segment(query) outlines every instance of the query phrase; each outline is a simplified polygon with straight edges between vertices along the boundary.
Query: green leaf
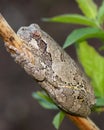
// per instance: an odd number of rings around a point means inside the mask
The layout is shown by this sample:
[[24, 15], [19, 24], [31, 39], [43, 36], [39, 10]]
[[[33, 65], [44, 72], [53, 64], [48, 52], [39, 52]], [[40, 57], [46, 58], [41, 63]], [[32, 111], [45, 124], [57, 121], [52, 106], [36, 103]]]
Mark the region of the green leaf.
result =
[[98, 26], [95, 21], [91, 19], [81, 15], [77, 14], [64, 14], [66, 15], [61, 15], [50, 18], [43, 18], [43, 21], [54, 22], [67, 23], [75, 24], [79, 24], [93, 27], [97, 27]]
[[34, 98], [38, 100], [39, 104], [43, 107], [47, 109], [53, 109], [57, 110], [58, 108], [54, 103], [50, 97], [43, 91], [42, 92], [38, 91], [39, 92], [34, 92], [32, 95]]
[[67, 38], [64, 44], [63, 48], [65, 48], [72, 44], [76, 42], [85, 40], [86, 39], [92, 38], [96, 37], [94, 38], [99, 38], [103, 40], [104, 40], [104, 31], [100, 30], [101, 29], [86, 27], [88, 28], [83, 28], [74, 30]]
[[104, 0], [103, 1], [98, 11], [97, 18], [98, 22], [101, 24], [103, 24], [104, 20]]
[[76, 0], [77, 4], [78, 2], [79, 7], [86, 17], [87, 16], [89, 18], [95, 19], [97, 15], [97, 5], [92, 1], [94, 0]]
[[56, 129], [60, 129], [59, 128], [65, 116], [65, 113], [62, 111], [60, 111], [54, 118], [52, 124], [53, 122], [53, 124]]
[[99, 107], [104, 107], [104, 98], [97, 98], [96, 101], [96, 106]]
[[104, 45], [102, 45], [99, 47], [99, 51], [103, 51], [104, 49]]
[[88, 45], [89, 44], [85, 41], [78, 43], [76, 47], [77, 51], [77, 53], [79, 60], [81, 63], [86, 73], [91, 80], [91, 83], [94, 88], [95, 94], [96, 96], [100, 98], [104, 98], [104, 57], [101, 56], [92, 46]]

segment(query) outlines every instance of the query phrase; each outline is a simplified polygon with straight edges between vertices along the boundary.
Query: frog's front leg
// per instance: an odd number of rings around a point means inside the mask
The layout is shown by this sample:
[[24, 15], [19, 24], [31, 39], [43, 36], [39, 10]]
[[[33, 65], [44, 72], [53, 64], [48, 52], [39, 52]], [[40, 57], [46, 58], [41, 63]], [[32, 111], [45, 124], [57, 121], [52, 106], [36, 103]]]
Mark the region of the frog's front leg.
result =
[[33, 77], [38, 81], [43, 81], [45, 77], [45, 69], [41, 66], [38, 65], [37, 67], [37, 62], [40, 60], [35, 61], [35, 57], [30, 53], [28, 49], [25, 48], [27, 47], [22, 46], [21, 49], [22, 47], [22, 52], [21, 50], [14, 47], [15, 46], [10, 45], [7, 43], [5, 43], [5, 44], [7, 51], [12, 52], [11, 55], [15, 60], [15, 62], [19, 64], [24, 68], [27, 73]]

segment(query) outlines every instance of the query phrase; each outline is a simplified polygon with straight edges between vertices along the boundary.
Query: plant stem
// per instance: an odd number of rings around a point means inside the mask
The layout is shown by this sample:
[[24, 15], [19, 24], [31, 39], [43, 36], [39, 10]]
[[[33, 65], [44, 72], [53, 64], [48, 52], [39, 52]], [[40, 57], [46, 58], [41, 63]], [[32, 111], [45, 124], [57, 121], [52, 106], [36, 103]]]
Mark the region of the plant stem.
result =
[[4, 40], [5, 42], [9, 42], [7, 43], [16, 47], [16, 48], [20, 48], [21, 44], [22, 46], [22, 41], [21, 40], [9, 25], [6, 20], [5, 20], [1, 14], [0, 15], [0, 35]]
[[[22, 41], [13, 30], [6, 21], [0, 13], [0, 36], [3, 38], [4, 42], [7, 42], [9, 47], [10, 45], [14, 46], [16, 48], [21, 49], [21, 47], [23, 43]], [[72, 120], [73, 120], [73, 121], [80, 129], [81, 130], [101, 130], [88, 118], [84, 118], [76, 116], [72, 116], [68, 114], [65, 115]], [[12, 53], [11, 51], [10, 53]]]
[[91, 122], [93, 121], [89, 118], [88, 117], [86, 118], [75, 116], [74, 116], [67, 114], [66, 116], [73, 121], [80, 130], [101, 130], [93, 123], [95, 122]]

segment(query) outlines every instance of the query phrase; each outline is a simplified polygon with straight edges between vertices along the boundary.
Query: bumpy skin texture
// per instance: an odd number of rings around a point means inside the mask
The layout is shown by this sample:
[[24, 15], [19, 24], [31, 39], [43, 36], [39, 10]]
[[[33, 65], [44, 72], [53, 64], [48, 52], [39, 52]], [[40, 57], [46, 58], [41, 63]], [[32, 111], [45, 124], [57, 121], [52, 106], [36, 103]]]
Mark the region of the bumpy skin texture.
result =
[[[11, 55], [15, 58], [15, 61], [19, 63], [24, 68], [26, 72], [32, 76], [41, 86], [48, 94], [59, 107], [69, 113], [72, 114], [86, 117], [90, 114], [91, 110], [90, 111], [91, 107], [95, 104], [95, 99], [93, 90], [89, 83], [89, 82], [71, 57], [53, 40], [48, 34], [41, 30], [39, 26], [36, 24], [31, 24], [30, 26], [26, 27], [21, 27], [17, 33], [20, 38], [24, 41], [22, 48], [25, 52], [21, 52], [15, 48], [11, 47], [8, 49], [11, 49], [17, 52]], [[31, 52], [27, 54], [25, 50], [27, 49]]]

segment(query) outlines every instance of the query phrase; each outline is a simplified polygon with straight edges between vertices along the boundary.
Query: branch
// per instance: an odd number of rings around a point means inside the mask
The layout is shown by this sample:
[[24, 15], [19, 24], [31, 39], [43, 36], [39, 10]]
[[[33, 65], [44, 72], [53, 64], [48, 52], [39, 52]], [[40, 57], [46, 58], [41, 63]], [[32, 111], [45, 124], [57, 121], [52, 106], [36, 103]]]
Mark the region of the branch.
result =
[[[10, 52], [14, 57], [16, 53], [17, 55], [19, 54], [17, 53], [26, 54], [23, 56], [27, 58], [28, 56], [29, 60], [28, 62], [30, 63], [31, 60], [31, 63], [34, 63], [34, 59], [32, 58], [35, 58], [31, 55], [33, 55], [30, 50], [28, 46], [27, 48], [26, 44], [25, 46], [23, 40], [22, 41], [8, 24], [1, 14], [0, 15], [0, 35], [3, 39], [5, 43], [6, 41], [6, 45], [9, 52]], [[76, 125], [81, 129], [79, 130], [99, 130], [99, 128], [88, 118], [84, 118], [76, 116], [71, 116], [70, 114], [66, 114], [67, 117], [74, 121]], [[46, 87], [46, 90], [48, 85], [50, 86], [48, 87], [52, 87], [52, 84], [47, 83], [49, 84], [47, 85], [45, 81], [44, 80], [40, 82], [38, 81], [42, 86], [45, 86], [45, 87], [42, 88], [44, 88]], [[23, 58], [22, 61], [22, 66], [24, 62], [23, 62]], [[39, 34], [36, 34], [36, 36], [39, 36]], [[24, 57], [24, 61], [25, 61], [25, 59]], [[19, 60], [21, 60], [20, 58]], [[26, 67], [28, 67], [27, 65]]]
[[66, 116], [73, 121], [80, 130], [100, 130], [90, 118], [85, 118], [81, 117], [73, 116], [69, 114], [66, 115]]
[[4, 40], [4, 41], [9, 43], [9, 45], [12, 45], [16, 47], [16, 48], [20, 48], [20, 45], [22, 45], [22, 43], [20, 39], [17, 35], [9, 25], [0, 13], [0, 35]]

